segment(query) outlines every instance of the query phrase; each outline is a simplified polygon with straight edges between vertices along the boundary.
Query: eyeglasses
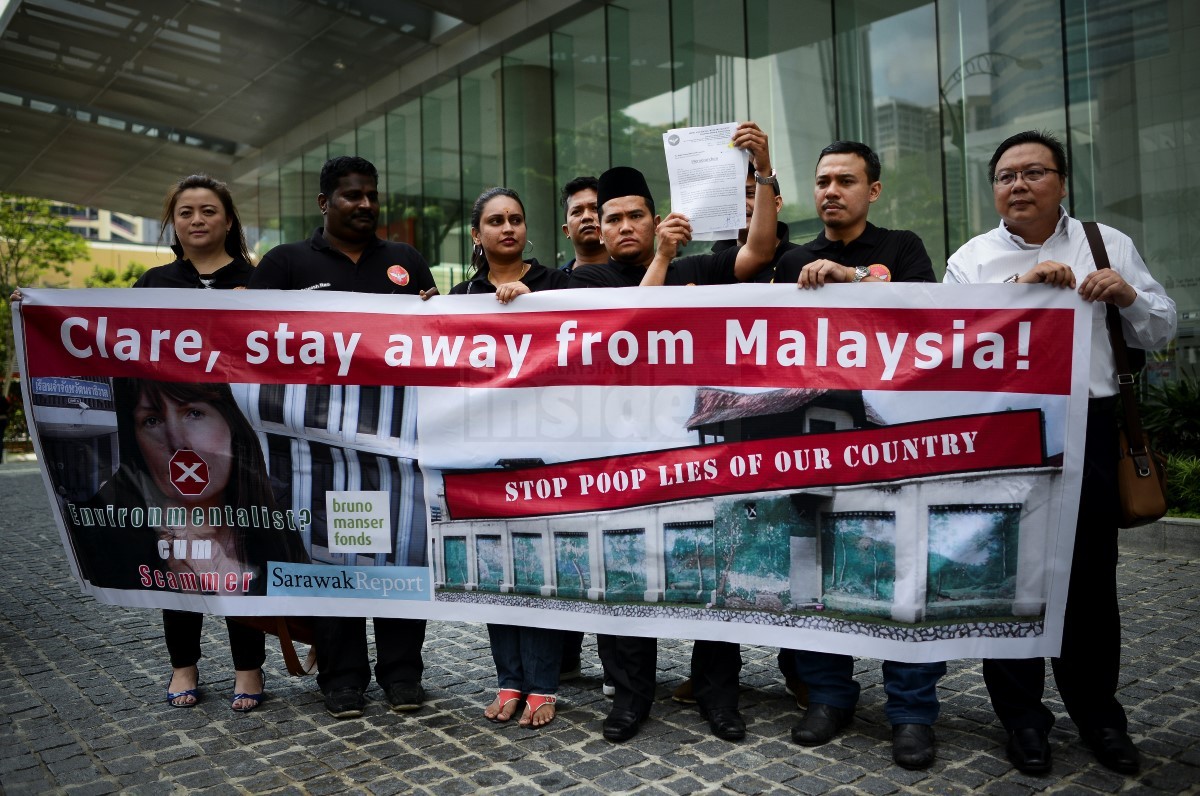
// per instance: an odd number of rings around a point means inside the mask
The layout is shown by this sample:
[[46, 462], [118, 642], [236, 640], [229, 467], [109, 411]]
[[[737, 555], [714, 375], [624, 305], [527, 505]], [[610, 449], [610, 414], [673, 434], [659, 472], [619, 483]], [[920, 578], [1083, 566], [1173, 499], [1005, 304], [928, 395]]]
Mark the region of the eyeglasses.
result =
[[1028, 183], [1032, 183], [1040, 181], [1050, 172], [1056, 173], [1061, 175], [1065, 172], [1055, 169], [1038, 166], [1020, 170], [1005, 171], [997, 172], [994, 176], [993, 183], [1003, 186], [1010, 186], [1014, 184], [1019, 175]]

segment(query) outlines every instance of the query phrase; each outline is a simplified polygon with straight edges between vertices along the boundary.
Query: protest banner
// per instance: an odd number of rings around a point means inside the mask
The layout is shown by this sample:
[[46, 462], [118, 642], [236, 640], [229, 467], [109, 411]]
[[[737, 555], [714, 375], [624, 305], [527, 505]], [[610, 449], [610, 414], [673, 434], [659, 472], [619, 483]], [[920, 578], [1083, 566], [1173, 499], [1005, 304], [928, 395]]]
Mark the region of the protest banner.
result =
[[714, 639], [835, 651], [898, 660], [1051, 655], [1058, 647], [1080, 477], [1090, 317], [1075, 294], [1031, 286], [831, 286], [816, 292], [769, 286], [545, 292], [501, 306], [488, 296], [422, 302], [414, 297], [303, 293], [28, 290], [18, 318], [26, 405], [65, 546], [85, 592], [107, 602], [238, 614], [406, 616], [548, 626], [632, 635]]

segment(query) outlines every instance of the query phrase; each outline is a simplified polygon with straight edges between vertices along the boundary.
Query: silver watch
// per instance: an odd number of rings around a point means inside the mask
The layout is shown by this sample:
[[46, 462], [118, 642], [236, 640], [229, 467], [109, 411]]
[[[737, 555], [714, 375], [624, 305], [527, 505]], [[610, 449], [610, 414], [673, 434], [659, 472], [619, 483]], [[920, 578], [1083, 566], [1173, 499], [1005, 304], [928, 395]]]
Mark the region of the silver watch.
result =
[[764, 177], [759, 175], [756, 170], [754, 173], [754, 179], [757, 184], [762, 185], [770, 185], [772, 188], [776, 196], [779, 196], [779, 189], [776, 169], [772, 169], [769, 175]]
[[870, 275], [870, 270], [868, 266], [858, 266], [854, 268], [854, 276], [852, 282], [857, 284]]

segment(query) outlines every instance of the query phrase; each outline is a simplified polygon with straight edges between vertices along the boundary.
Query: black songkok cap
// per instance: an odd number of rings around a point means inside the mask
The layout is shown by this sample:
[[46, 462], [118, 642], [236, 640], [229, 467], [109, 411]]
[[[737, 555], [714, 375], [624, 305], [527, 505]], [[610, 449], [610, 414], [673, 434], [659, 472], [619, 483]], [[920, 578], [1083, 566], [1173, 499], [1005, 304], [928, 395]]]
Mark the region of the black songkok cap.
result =
[[603, 172], [599, 177], [599, 183], [597, 193], [597, 206], [602, 208], [606, 201], [627, 196], [640, 196], [645, 198], [649, 204], [654, 201], [644, 175], [637, 169], [626, 166], [618, 166]]

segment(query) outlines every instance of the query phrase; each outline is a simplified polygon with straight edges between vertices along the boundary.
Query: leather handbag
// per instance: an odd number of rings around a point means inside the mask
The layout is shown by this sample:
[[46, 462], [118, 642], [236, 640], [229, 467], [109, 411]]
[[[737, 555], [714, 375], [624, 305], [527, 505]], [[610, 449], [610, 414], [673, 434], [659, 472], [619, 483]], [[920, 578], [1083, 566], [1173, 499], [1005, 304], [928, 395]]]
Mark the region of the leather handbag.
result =
[[[1136, 375], [1130, 364], [1130, 356], [1122, 331], [1119, 311], [1115, 305], [1109, 303], [1106, 308], [1106, 323], [1114, 356], [1124, 418], [1124, 425], [1119, 434], [1120, 449], [1117, 474], [1121, 516], [1117, 527], [1132, 528], [1151, 523], [1165, 515], [1167, 508], [1165, 459], [1153, 450], [1140, 422], [1137, 400], [1133, 388]], [[1097, 222], [1082, 222], [1097, 268], [1109, 268], [1110, 264]]]

